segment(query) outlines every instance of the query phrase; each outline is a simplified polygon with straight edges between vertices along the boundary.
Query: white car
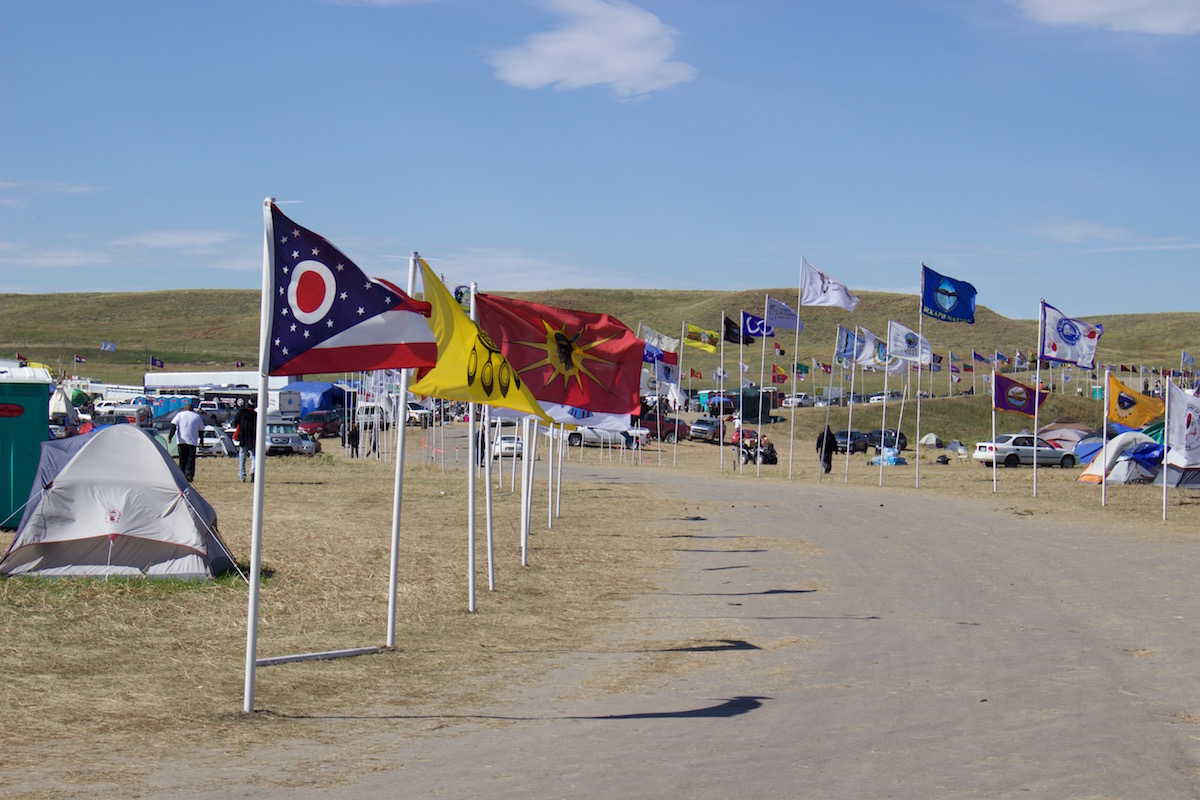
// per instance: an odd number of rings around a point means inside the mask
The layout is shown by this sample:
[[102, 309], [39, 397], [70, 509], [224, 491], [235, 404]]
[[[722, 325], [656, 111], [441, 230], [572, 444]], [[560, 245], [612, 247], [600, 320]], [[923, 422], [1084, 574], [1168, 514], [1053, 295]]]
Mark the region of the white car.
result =
[[[1034, 436], [1030, 434], [1004, 434], [996, 437], [994, 442], [978, 442], [972, 457], [984, 466], [992, 466], [993, 462], [1008, 467], [1034, 464]], [[1037, 441], [1037, 464], [1045, 466], [1059, 466], [1063, 468], [1075, 467], [1077, 460], [1073, 452], [1065, 451], [1052, 445], [1039, 437]]]
[[649, 430], [645, 428], [631, 428], [625, 432], [616, 431], [585, 426], [579, 426], [577, 430], [568, 432], [567, 437], [567, 442], [569, 446], [601, 445], [614, 447], [631, 446], [635, 440], [640, 445], [646, 445], [649, 435]]
[[781, 402], [782, 407], [813, 407], [815, 403], [814, 398], [809, 393], [799, 392], [784, 397]]
[[506, 434], [501, 436], [492, 443], [492, 458], [509, 457], [523, 457], [523, 442], [520, 436]]

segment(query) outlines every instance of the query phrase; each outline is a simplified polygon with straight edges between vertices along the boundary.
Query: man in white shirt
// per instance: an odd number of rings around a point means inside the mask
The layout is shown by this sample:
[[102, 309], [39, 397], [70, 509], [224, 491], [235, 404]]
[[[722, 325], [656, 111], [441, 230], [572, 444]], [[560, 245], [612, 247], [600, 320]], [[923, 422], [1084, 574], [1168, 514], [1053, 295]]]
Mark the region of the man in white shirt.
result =
[[178, 440], [177, 446], [180, 468], [189, 482], [193, 482], [195, 471], [195, 464], [200, 432], [204, 426], [204, 419], [189, 407], [176, 413], [172, 420], [172, 430], [168, 435], [168, 443], [178, 433]]

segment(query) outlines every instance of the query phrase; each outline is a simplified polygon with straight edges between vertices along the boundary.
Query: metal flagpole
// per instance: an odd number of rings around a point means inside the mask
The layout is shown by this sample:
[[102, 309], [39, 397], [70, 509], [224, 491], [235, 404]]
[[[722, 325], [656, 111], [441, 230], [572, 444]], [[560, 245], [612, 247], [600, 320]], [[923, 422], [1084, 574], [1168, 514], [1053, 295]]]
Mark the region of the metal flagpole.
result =
[[[1165, 410], [1164, 427], [1164, 442], [1169, 446], [1170, 441], [1171, 409], [1171, 396], [1174, 386], [1169, 376], [1164, 387]], [[1163, 481], [1162, 508], [1163, 521], [1167, 522], [1167, 481], [1168, 475], [1166, 453], [1164, 448], [1163, 458], [1161, 463], [1160, 472]]]
[[1102, 507], [1106, 506], [1107, 471], [1108, 419], [1109, 421], [1108, 413], [1110, 398], [1111, 384], [1110, 371], [1106, 368], [1105, 373], [1104, 396], [1104, 415], [1102, 449], [1101, 455], [1102, 461], [1101, 467], [1102, 475]]
[[484, 405], [482, 428], [484, 432], [482, 458], [484, 459], [486, 539], [487, 568], [489, 591], [495, 591], [494, 542], [492, 465], [492, 453], [493, 449], [492, 440], [490, 406]]
[[[400, 533], [403, 489], [403, 475], [405, 463], [405, 427], [400, 425], [398, 450], [394, 478], [390, 560], [389, 567], [389, 586], [386, 639], [386, 647], [395, 648], [395, 635], [397, 608]], [[412, 297], [415, 292], [415, 277], [420, 255], [414, 250], [410, 258], [407, 286], [407, 293]], [[410, 369], [401, 370], [400, 393], [406, 414]]]
[[252, 506], [252, 537], [248, 602], [243, 711], [248, 713], [253, 712], [257, 658], [257, 644], [261, 566], [263, 507], [265, 478], [263, 472], [266, 432], [266, 412], [269, 406], [269, 393], [268, 384], [270, 323], [273, 318], [273, 299], [274, 237], [271, 210], [275, 198], [266, 198], [263, 203], [264, 225], [264, 251], [260, 323], [258, 408], [256, 412], [264, 415], [256, 424], [255, 443], [252, 471], [254, 482]]
[[[520, 514], [520, 529], [521, 561], [523, 567], [528, 565], [528, 543], [529, 523], [527, 503], [528, 465], [532, 458], [532, 449], [530, 445], [530, 418], [526, 417], [522, 422], [522, 471]], [[514, 491], [516, 490], [515, 477], [514, 475]]]
[[[921, 362], [920, 355], [923, 350], [924, 341], [923, 332], [923, 321], [924, 315], [919, 308], [918, 331], [918, 358], [917, 362], [918, 374], [916, 423], [915, 466], [915, 488], [919, 488], [921, 420], [921, 392], [924, 367]], [[897, 451], [899, 449], [900, 426], [898, 422], [897, 429], [896, 441]], [[922, 283], [921, 298], [924, 298], [924, 278], [925, 270], [922, 269]], [[932, 347], [931, 354], [930, 369], [932, 370]], [[931, 386], [932, 384], [932, 371], [931, 372]], [[923, 300], [919, 305], [923, 305]]]
[[558, 476], [556, 482], [555, 507], [554, 516], [558, 519], [561, 515], [561, 494], [563, 463], [567, 444], [565, 424], [560, 423], [559, 428], [558, 457]]
[[847, 427], [847, 440], [845, 470], [844, 483], [848, 483], [848, 477], [851, 445], [852, 441], [851, 434], [853, 427], [852, 423], [854, 406], [855, 382], [857, 371], [857, 362], [859, 338], [858, 331], [860, 327], [856, 325], [854, 346], [852, 351], [855, 357], [851, 362], [851, 395], [849, 401], [849, 407]]
[[[468, 460], [470, 465], [468, 472], [468, 612], [476, 613], [475, 561], [476, 555], [476, 478], [478, 459], [477, 406], [476, 402], [469, 402], [468, 407], [469, 436], [468, 441]], [[477, 283], [473, 281], [470, 285], [470, 316], [473, 321], [477, 321], [476, 299]]]
[[1044, 350], [1044, 338], [1043, 322], [1045, 318], [1045, 301], [1042, 297], [1039, 302], [1039, 313], [1037, 359], [1036, 369], [1033, 389], [1034, 393], [1033, 398], [1035, 406], [1033, 436], [1033, 496], [1037, 496], [1038, 439], [1040, 412], [1040, 380], [1042, 357]]
[[798, 392], [798, 379], [795, 367], [798, 350], [798, 338], [801, 322], [799, 315], [802, 304], [803, 288], [802, 279], [798, 282], [797, 311], [797, 322], [795, 329], [792, 360], [794, 365], [790, 376], [793, 400], [789, 452], [789, 481], [792, 477], [792, 455], [795, 445], [795, 429], [796, 409], [795, 396]]
[[[724, 410], [725, 386], [725, 344], [724, 325], [727, 314], [722, 310], [722, 323], [719, 329], [720, 341], [720, 354], [717, 374], [719, 395], [722, 399], [721, 410]], [[720, 469], [723, 473], [724, 461], [724, 413], [718, 413], [717, 417], [718, 421], [720, 438], [718, 450], [719, 454]]]
[[[762, 411], [765, 375], [766, 341], [765, 331], [767, 326], [766, 319], [769, 307], [769, 294], [765, 294], [764, 302], [763, 327], [762, 331], [763, 335], [761, 340], [762, 348], [762, 353], [760, 363], [760, 371], [759, 394], [757, 404], [757, 416], [759, 420], [759, 437], [758, 444], [761, 448], [762, 424]], [[756, 458], [756, 477], [761, 477], [761, 463], [760, 459]]]
[[[884, 397], [882, 413], [882, 417], [881, 430], [886, 430], [886, 423], [887, 405], [890, 393], [889, 388], [890, 370], [885, 364], [885, 374]], [[879, 470], [879, 486], [882, 486], [883, 480], [883, 467], [882, 448], [885, 441], [881, 433], [880, 445]]]
[[991, 383], [992, 411], [992, 433], [991, 440], [993, 444], [992, 470], [993, 474], [993, 492], [997, 493], [997, 452], [995, 448], [996, 436], [996, 383], [995, 379], [996, 375], [995, 364], [993, 368]]
[[737, 432], [739, 436], [738, 450], [739, 449], [738, 468], [739, 474], [744, 474], [744, 465], [741, 457], [741, 452], [744, 447], [747, 420], [744, 411], [744, 404], [745, 380], [743, 376], [742, 366], [744, 362], [745, 314], [744, 310], [739, 309], [739, 325], [738, 330], [739, 352], [738, 358], [739, 368], [739, 384], [738, 423]]

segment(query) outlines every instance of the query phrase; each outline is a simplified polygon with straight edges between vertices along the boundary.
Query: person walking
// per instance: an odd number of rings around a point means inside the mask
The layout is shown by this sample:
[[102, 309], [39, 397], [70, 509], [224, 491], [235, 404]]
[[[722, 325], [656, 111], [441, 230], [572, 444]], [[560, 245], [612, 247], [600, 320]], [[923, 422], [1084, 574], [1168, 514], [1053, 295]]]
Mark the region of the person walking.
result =
[[828, 425], [825, 431], [818, 435], [816, 442], [816, 449], [819, 454], [824, 473], [826, 474], [830, 473], [832, 465], [832, 458], [837, 448], [836, 437]]
[[238, 447], [238, 458], [239, 480], [243, 482], [247, 479], [247, 456], [250, 460], [249, 476], [252, 482], [254, 475], [254, 451], [256, 439], [256, 430], [257, 416], [253, 400], [238, 399], [238, 409], [233, 420], [235, 432], [235, 443]]
[[203, 418], [197, 413], [190, 406], [176, 413], [172, 420], [172, 428], [168, 435], [168, 443], [177, 435], [178, 439], [177, 444], [179, 464], [181, 470], [189, 482], [193, 482], [195, 473], [196, 454], [198, 449], [200, 432], [205, 424]]
[[346, 444], [349, 446], [351, 458], [359, 458], [360, 429], [356, 421], [351, 426], [346, 434]]

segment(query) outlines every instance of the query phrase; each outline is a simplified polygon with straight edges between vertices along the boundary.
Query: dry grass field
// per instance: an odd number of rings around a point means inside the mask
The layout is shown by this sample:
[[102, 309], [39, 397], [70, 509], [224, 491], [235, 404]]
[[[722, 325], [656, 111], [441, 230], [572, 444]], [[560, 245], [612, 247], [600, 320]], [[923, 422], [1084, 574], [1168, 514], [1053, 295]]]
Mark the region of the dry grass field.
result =
[[[496, 591], [488, 592], [481, 506], [478, 542], [478, 614], [467, 614], [466, 457], [461, 425], [448, 427], [445, 464], [424, 459], [426, 438], [410, 430], [402, 522], [396, 651], [362, 657], [259, 668], [255, 714], [241, 714], [248, 586], [237, 578], [201, 583], [0, 580], [0, 796], [8, 774], [51, 780], [37, 796], [82, 796], [105, 784], [144, 794], [141, 764], [156, 762], [188, 742], [233, 756], [255, 747], [336, 741], [353, 734], [355, 714], [422, 714], [433, 725], [451, 724], [455, 710], [479, 704], [501, 686], [535, 681], [563, 654], [601, 647], [671, 561], [672, 536], [697, 509], [681, 509], [659, 482], [668, 473], [697, 481], [738, 481], [751, 501], [758, 481], [788, 482], [790, 421], [765, 428], [780, 448], [780, 465], [739, 470], [726, 446], [723, 470], [717, 446], [688, 442], [647, 448], [636, 464], [627, 452], [572, 450], [562, 491], [562, 517], [547, 531], [546, 458], [542, 451], [534, 505], [529, 567], [520, 566], [517, 496], [510, 489], [508, 464], [496, 498]], [[385, 638], [393, 465], [380, 460], [349, 460], [336, 440], [327, 440], [316, 458], [272, 458], [267, 463], [259, 657], [382, 644]], [[883, 502], [900, 492], [927, 502], [929, 525], [954, 525], [938, 509], [939, 497], [970, 497], [1018, 516], [1068, 517], [1094, 523], [1097, 536], [1190, 537], [1199, 529], [1200, 495], [1172, 489], [1164, 524], [1161, 488], [1109, 486], [1107, 508], [1100, 507], [1100, 488], [1075, 482], [1079, 470], [1039, 469], [1036, 498], [1031, 468], [1000, 470], [996, 493], [991, 472], [971, 462], [934, 463], [935, 453], [923, 449], [918, 490], [913, 463], [878, 471], [862, 455], [836, 460], [832, 474], [820, 476], [812, 444], [816, 417], [799, 429], [790, 481], [828, 493], [830, 502]], [[252, 484], [238, 482], [235, 460], [201, 459], [195, 483], [219, 514], [220, 532], [239, 562], [249, 561]], [[770, 532], [760, 532], [763, 547], [774, 546]], [[313, 725], [327, 716], [339, 724]]]

